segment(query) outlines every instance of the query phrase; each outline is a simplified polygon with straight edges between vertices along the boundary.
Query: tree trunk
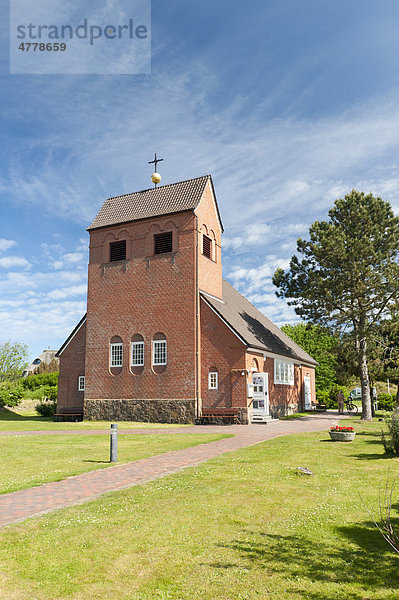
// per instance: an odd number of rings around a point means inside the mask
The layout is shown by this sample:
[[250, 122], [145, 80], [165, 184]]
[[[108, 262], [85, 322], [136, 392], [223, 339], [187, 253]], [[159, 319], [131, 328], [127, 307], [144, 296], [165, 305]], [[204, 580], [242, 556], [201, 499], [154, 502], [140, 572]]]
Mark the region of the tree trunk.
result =
[[396, 403], [396, 407], [399, 408], [399, 383], [398, 381], [397, 387], [397, 391], [395, 403]]
[[362, 397], [362, 420], [371, 421], [372, 419], [372, 409], [370, 391], [370, 387], [367, 360], [367, 342], [363, 328], [356, 334], [356, 343], [358, 350], [359, 371], [361, 383]]

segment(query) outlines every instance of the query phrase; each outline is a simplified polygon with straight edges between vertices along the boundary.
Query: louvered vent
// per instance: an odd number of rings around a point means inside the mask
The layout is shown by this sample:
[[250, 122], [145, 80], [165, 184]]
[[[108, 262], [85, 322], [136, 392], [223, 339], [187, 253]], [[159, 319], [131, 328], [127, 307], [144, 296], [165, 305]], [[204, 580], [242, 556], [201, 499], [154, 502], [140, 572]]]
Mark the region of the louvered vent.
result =
[[154, 254], [168, 253], [172, 251], [172, 232], [164, 232], [166, 233], [154, 234]]
[[212, 240], [208, 237], [205, 235], [203, 235], [203, 255], [211, 259], [211, 248]]
[[124, 241], [111, 242], [110, 245], [110, 262], [124, 260], [126, 259], [126, 240], [122, 240]]

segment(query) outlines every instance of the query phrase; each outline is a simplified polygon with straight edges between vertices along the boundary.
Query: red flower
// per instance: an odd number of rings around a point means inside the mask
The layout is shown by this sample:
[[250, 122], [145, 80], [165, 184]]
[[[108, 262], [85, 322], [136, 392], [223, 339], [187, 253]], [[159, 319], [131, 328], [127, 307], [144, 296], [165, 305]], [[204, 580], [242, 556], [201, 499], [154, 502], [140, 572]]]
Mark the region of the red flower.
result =
[[349, 426], [335, 426], [330, 428], [330, 431], [336, 431], [349, 432], [353, 432], [354, 430], [354, 428]]

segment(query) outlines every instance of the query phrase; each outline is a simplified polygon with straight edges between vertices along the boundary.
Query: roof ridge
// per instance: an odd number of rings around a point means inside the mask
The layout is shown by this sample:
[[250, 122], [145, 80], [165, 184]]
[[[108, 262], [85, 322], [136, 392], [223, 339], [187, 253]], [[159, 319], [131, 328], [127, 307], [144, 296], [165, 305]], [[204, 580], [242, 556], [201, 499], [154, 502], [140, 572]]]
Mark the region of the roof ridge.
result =
[[207, 179], [211, 177], [211, 174], [201, 176], [171, 183], [160, 186], [156, 188], [148, 188], [141, 190], [120, 195], [106, 198], [105, 201], [110, 200], [121, 198], [128, 196], [133, 196], [133, 195], [142, 193], [155, 190], [160, 190], [160, 189], [173, 186], [190, 182], [197, 181], [201, 179]]

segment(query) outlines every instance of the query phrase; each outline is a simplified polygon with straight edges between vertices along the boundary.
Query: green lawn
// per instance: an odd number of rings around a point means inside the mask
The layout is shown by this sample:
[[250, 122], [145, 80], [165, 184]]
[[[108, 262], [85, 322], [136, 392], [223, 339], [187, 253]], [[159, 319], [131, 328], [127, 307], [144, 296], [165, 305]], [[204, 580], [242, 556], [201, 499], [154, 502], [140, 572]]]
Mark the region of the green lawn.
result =
[[[393, 552], [372, 524], [363, 503], [376, 511], [378, 504], [378, 486], [391, 470], [391, 476], [399, 472], [399, 458], [385, 458], [378, 439], [381, 423], [363, 425], [352, 419], [358, 433], [353, 444], [331, 443], [327, 432], [282, 437], [223, 456], [181, 473], [137, 487], [106, 495], [95, 501], [56, 512], [2, 530], [0, 549], [1, 599], [28, 600], [152, 600], [156, 599], [195, 600], [267, 599], [280, 600], [396, 600], [399, 596], [399, 556]], [[310, 467], [315, 476], [297, 475], [297, 466]]]
[[[38, 416], [36, 412], [19, 413], [15, 412], [10, 409], [0, 410], [0, 431], [40, 431], [83, 430], [110, 429], [110, 421], [85, 421], [76, 423], [70, 422], [55, 422], [50, 419]], [[149, 423], [123, 421], [119, 423], [119, 429], [144, 428], [158, 428], [185, 427], [185, 425]]]
[[[27, 436], [0, 436], [0, 494], [11, 492], [53, 481], [59, 480], [88, 471], [109, 467], [109, 435], [61, 435], [52, 436], [31, 435]], [[183, 434], [118, 435], [118, 463], [124, 463], [159, 454], [221, 439], [230, 436], [209, 434]]]

